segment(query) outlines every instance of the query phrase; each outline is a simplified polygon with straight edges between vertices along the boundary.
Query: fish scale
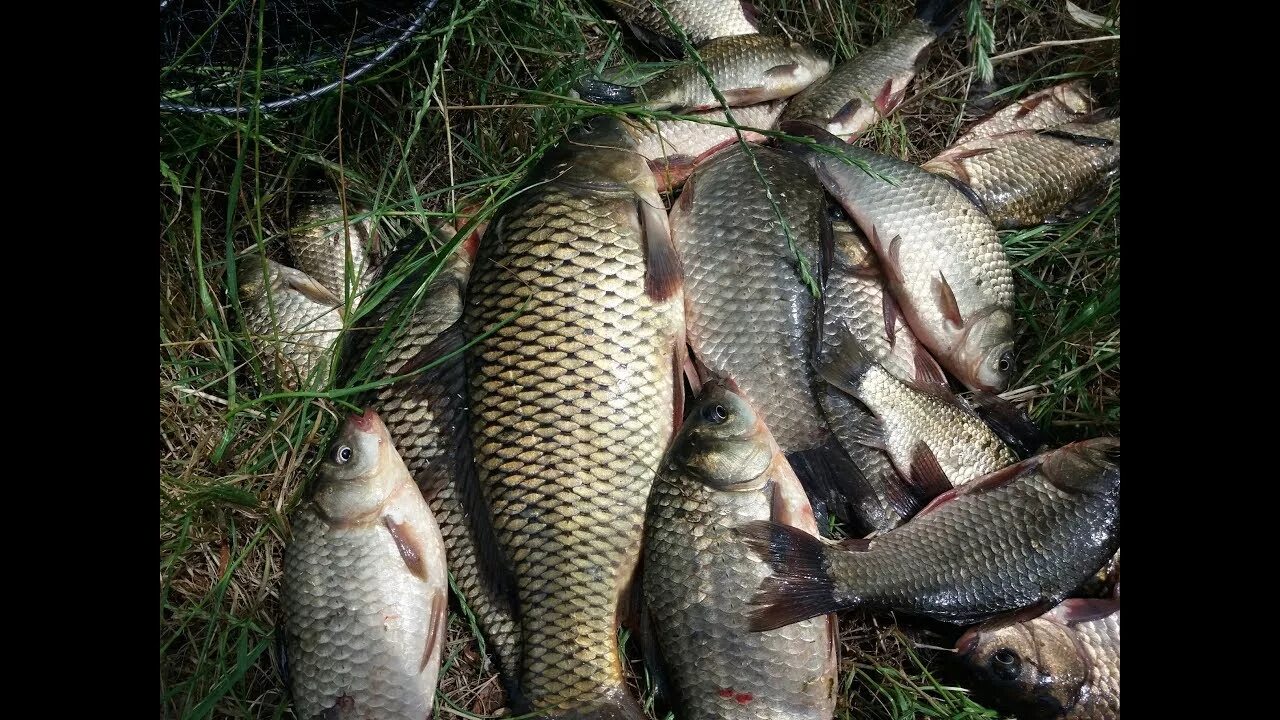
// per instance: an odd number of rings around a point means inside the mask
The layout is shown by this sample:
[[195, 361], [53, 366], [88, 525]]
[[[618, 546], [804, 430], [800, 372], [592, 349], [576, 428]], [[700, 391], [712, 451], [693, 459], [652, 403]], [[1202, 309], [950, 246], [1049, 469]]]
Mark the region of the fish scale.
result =
[[[440, 526], [449, 566], [460, 592], [477, 619], [505, 677], [514, 679], [520, 667], [520, 640], [509, 577], [510, 570], [496, 549], [490, 516], [480, 492], [472, 458], [466, 398], [465, 358], [460, 354], [412, 377], [362, 395], [357, 404], [376, 407]], [[465, 344], [457, 321], [461, 318], [463, 297], [471, 267], [470, 257], [461, 246], [448, 257], [407, 318], [383, 341], [388, 350], [385, 357], [373, 370], [372, 378], [391, 378], [406, 374], [425, 361], [434, 361]], [[426, 271], [402, 281], [371, 315], [357, 322], [364, 330], [354, 336], [349, 358], [356, 361], [369, 355], [370, 346], [385, 326], [397, 322], [394, 312], [397, 306], [426, 282]]]
[[[828, 434], [813, 392], [815, 378], [808, 362], [814, 318], [813, 298], [802, 281], [778, 217], [746, 152], [735, 146], [713, 157], [696, 173], [671, 214], [672, 230], [684, 264], [687, 332], [694, 353], [710, 372], [732, 378], [762, 415], [785, 453], [818, 447]], [[818, 270], [818, 245], [826, 200], [822, 190], [805, 164], [788, 155], [768, 148], [752, 148], [796, 242], [816, 277]]]
[[[635, 153], [568, 143], [559, 148], [566, 162], [534, 173], [556, 179], [533, 187], [490, 228], [474, 272], [465, 315], [473, 338], [490, 329], [492, 334], [478, 339], [468, 354], [476, 463], [500, 544], [512, 560], [521, 612], [524, 655], [521, 684], [530, 705], [557, 718], [642, 717], [625, 687], [617, 644], [618, 607], [638, 559], [645, 500], [672, 430], [674, 394], [673, 354], [679, 337], [680, 295], [657, 301], [646, 293], [645, 233], [637, 215], [640, 203], [661, 207], [647, 164]], [[596, 121], [610, 143], [622, 133], [615, 120]], [[527, 301], [526, 312], [510, 318]], [[605, 168], [593, 173], [592, 161]]]

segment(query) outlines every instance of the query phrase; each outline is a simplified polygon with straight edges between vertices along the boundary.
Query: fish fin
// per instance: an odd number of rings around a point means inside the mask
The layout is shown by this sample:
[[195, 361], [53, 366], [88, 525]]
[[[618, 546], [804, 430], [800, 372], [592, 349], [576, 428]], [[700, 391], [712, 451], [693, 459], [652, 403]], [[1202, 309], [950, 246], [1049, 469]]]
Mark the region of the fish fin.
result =
[[606, 82], [597, 78], [584, 77], [579, 80], [577, 90], [582, 99], [596, 104], [613, 105], [633, 104], [637, 102], [636, 88]]
[[677, 188], [684, 183], [692, 172], [694, 164], [693, 158], [687, 155], [675, 155], [647, 161], [653, 175], [659, 192], [669, 192]]
[[646, 268], [645, 281], [645, 291], [649, 298], [659, 302], [670, 298], [682, 287], [683, 277], [680, 259], [671, 236], [670, 226], [665, 210], [661, 205], [654, 207], [641, 198], [637, 200], [637, 211], [644, 239]]
[[[884, 264], [885, 270], [891, 282], [901, 285], [906, 281], [901, 271], [900, 260], [902, 240], [901, 235], [897, 235], [885, 246], [880, 238], [877, 230], [873, 224], [868, 237], [874, 249], [885, 248], [885, 256], [887, 260]], [[889, 293], [892, 289], [886, 287], [885, 292]]]
[[314, 302], [324, 304], [333, 307], [339, 307], [344, 305], [343, 300], [322, 284], [302, 271], [286, 266], [280, 266], [282, 280], [287, 287], [298, 292]]
[[743, 11], [744, 17], [758, 32], [759, 29], [759, 14], [755, 5], [747, 0], [741, 0], [740, 3]]
[[682, 213], [686, 213], [690, 211], [694, 201], [696, 181], [695, 181], [692, 174], [685, 184], [679, 198], [676, 203]]
[[409, 571], [418, 578], [425, 581], [428, 577], [428, 570], [425, 563], [424, 554], [424, 542], [415, 529], [407, 523], [401, 523], [397, 522], [389, 516], [384, 516], [383, 520], [395, 543], [401, 557]]
[[955, 397], [951, 390], [943, 369], [922, 343], [917, 342], [913, 358], [915, 373], [915, 379], [913, 386], [935, 396], [944, 397], [953, 403]]
[[893, 108], [893, 80], [891, 78], [886, 80], [884, 84], [874, 100], [874, 105], [879, 115], [883, 117], [889, 113]]
[[1110, 139], [1069, 132], [1058, 129], [1049, 128], [1036, 131], [1036, 134], [1062, 139], [1078, 145], [1090, 147], [1109, 147], [1114, 145], [1116, 142]]
[[908, 481], [919, 498], [933, 498], [952, 489], [952, 484], [941, 467], [933, 451], [921, 440], [912, 450], [909, 469]]
[[857, 397], [860, 384], [864, 376], [876, 364], [875, 360], [846, 328], [838, 336], [839, 346], [834, 354], [813, 363], [815, 371], [826, 381], [852, 396]]
[[[753, 87], [740, 88], [722, 91], [722, 95], [727, 103], [730, 107], [737, 107], [758, 104], [769, 100], [770, 96], [766, 88], [762, 86], [751, 86]], [[719, 106], [709, 106], [709, 108]]]
[[688, 381], [689, 386], [692, 391], [693, 396], [697, 397], [701, 395], [702, 382], [694, 359], [691, 353], [686, 351], [683, 364], [683, 371], [684, 379]]
[[932, 289], [936, 305], [946, 320], [956, 327], [961, 329], [964, 325], [964, 320], [953, 292], [944, 275], [939, 271], [938, 275], [932, 279]]
[[886, 287], [882, 294], [882, 314], [884, 325], [885, 335], [888, 340], [891, 348], [896, 345], [896, 331], [898, 321], [904, 319], [901, 308], [897, 303], [892, 294]]
[[943, 177], [975, 207], [985, 214], [988, 213], [984, 200], [977, 193], [967, 182], [969, 177], [966, 171], [962, 171], [964, 178], [963, 180], [953, 176], [944, 174]]
[[973, 413], [987, 424], [1000, 439], [1022, 459], [1030, 458], [1044, 445], [1045, 439], [1041, 430], [1024, 410], [997, 395], [981, 390], [975, 390], [972, 395]]
[[851, 424], [848, 430], [853, 439], [863, 445], [883, 451], [887, 449], [884, 434], [884, 428], [882, 422], [873, 415], [868, 415]]
[[937, 35], [943, 35], [957, 19], [962, 11], [969, 3], [965, 0], [917, 0], [914, 17], [923, 22]]
[[1072, 625], [1097, 620], [1108, 616], [1119, 610], [1120, 604], [1118, 600], [1107, 598], [1073, 598], [1064, 601], [1050, 610], [1046, 613], [1065, 625]]
[[958, 161], [978, 157], [995, 152], [997, 148], [991, 147], [977, 147], [952, 153], [945, 153], [949, 159]]
[[667, 666], [662, 654], [656, 631], [653, 625], [651, 612], [647, 605], [641, 610], [640, 635], [644, 664], [649, 674], [657, 696], [665, 698], [674, 698], [668, 677]]
[[448, 591], [443, 587], [440, 592], [435, 593], [431, 599], [428, 623], [429, 631], [427, 639], [424, 645], [424, 651], [420, 662], [419, 673], [424, 671], [433, 658], [440, 659], [447, 630]]
[[864, 497], [870, 490], [861, 472], [847, 456], [835, 438], [831, 437], [826, 440], [823, 445], [816, 448], [788, 453], [786, 459], [807, 494], [818, 528], [823, 529], [830, 527], [830, 518], [847, 530], [861, 529], [862, 520], [850, 512], [853, 506], [852, 499]]
[[675, 340], [672, 356], [673, 382], [673, 436], [682, 426], [685, 410], [684, 378], [687, 362], [687, 346], [682, 331]]
[[799, 63], [789, 63], [775, 66], [765, 71], [765, 77], [772, 79], [785, 79], [792, 78], [800, 68]]
[[838, 545], [841, 549], [853, 552], [867, 552], [872, 546], [874, 541], [873, 538], [866, 538], [850, 537], [841, 541]]
[[834, 234], [829, 220], [824, 213], [819, 222], [819, 233], [818, 274], [819, 292], [813, 303], [814, 314], [812, 324], [810, 358], [815, 360], [821, 358], [824, 334], [827, 293], [830, 269], [834, 262]]
[[785, 134], [810, 138], [821, 144], [836, 147], [846, 147], [846, 142], [828, 131], [822, 126], [809, 119], [790, 119], [778, 122], [778, 129]]
[[661, 56], [679, 58], [684, 55], [684, 47], [680, 40], [656, 32], [635, 23], [625, 22], [632, 33], [640, 42]]
[[853, 119], [861, 109], [863, 105], [863, 100], [859, 98], [854, 98], [849, 101], [836, 112], [829, 120], [829, 124], [843, 124]]
[[1036, 467], [1040, 464], [1040, 458], [1032, 458], [1008, 466], [973, 480], [965, 484], [947, 491], [933, 499], [925, 508], [921, 510], [917, 517], [933, 511], [962, 495], [981, 494], [998, 488], [1013, 482], [1029, 469]]
[[828, 573], [826, 558], [827, 548], [821, 540], [801, 530], [767, 521], [752, 521], [733, 530], [750, 549], [770, 565], [773, 574], [764, 580], [750, 604], [757, 606], [748, 614], [750, 630], [754, 632], [771, 630], [842, 609], [852, 603], [843, 603], [836, 599], [834, 582]]

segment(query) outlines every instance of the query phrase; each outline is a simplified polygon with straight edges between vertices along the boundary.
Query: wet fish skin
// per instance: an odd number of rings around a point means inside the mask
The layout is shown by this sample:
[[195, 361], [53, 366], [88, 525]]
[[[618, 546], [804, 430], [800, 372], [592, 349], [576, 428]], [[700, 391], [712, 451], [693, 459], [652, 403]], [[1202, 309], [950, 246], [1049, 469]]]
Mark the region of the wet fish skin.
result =
[[965, 186], [997, 227], [1008, 229], [1028, 227], [1050, 221], [1064, 211], [1072, 201], [1104, 183], [1118, 172], [1120, 157], [1120, 118], [1094, 122], [1073, 122], [1042, 130], [1025, 130], [973, 140], [953, 146], [922, 166], [924, 170], [951, 178]]
[[[641, 155], [648, 159], [660, 193], [674, 190], [684, 182], [702, 158], [717, 148], [738, 141], [738, 135], [733, 128], [691, 120], [664, 120], [655, 122], [630, 124]], [[767, 136], [745, 128], [771, 129], [787, 103], [784, 99], [771, 102], [737, 108], [731, 111], [734, 121], [743, 128], [742, 135], [747, 142], [761, 143], [767, 140]], [[723, 108], [690, 114], [695, 118], [704, 118], [728, 123], [727, 115]]]
[[935, 41], [952, 23], [961, 3], [950, 0], [919, 0], [915, 18], [891, 35], [838, 66], [826, 77], [812, 84], [793, 99], [783, 116], [783, 120], [801, 120], [812, 123], [845, 140], [852, 140], [902, 103], [908, 85], [924, 64]]
[[303, 718], [379, 718], [415, 720], [430, 716], [447, 626], [448, 578], [440, 532], [433, 517], [375, 412], [349, 417], [327, 453], [312, 495], [291, 517], [292, 537], [285, 552], [281, 597], [285, 615], [285, 641], [295, 714]]
[[1093, 99], [1084, 80], [1073, 80], [1049, 87], [1003, 107], [986, 117], [979, 120], [957, 139], [957, 144], [1018, 131], [1043, 129], [1081, 119], [1092, 110]]
[[[829, 435], [814, 396], [815, 379], [810, 358], [815, 311], [813, 297], [803, 283], [779, 219], [749, 155], [739, 146], [717, 153], [692, 176], [670, 215], [672, 232], [684, 266], [686, 331], [695, 357], [711, 374], [732, 379], [759, 411], [780, 446], [788, 453], [817, 447]], [[794, 157], [767, 147], [751, 149], [813, 277], [817, 277], [820, 238], [824, 231], [826, 197], [809, 168]]]
[[955, 624], [973, 624], [1003, 613], [1038, 605], [1058, 603], [1101, 567], [1119, 546], [1119, 440], [1099, 439], [1075, 443], [1006, 468], [939, 497], [904, 526], [872, 540], [848, 541], [840, 548], [782, 526], [753, 521], [736, 530], [772, 567], [773, 573], [753, 599], [752, 629], [769, 630], [817, 615], [856, 606], [905, 612]]
[[[400, 454], [440, 525], [446, 557], [458, 589], [475, 616], [494, 655], [510, 696], [516, 696], [521, 653], [519, 628], [509, 563], [497, 547], [489, 509], [481, 494], [472, 456], [465, 361], [465, 333], [459, 323], [478, 238], [472, 237], [461, 244], [445, 259], [437, 276], [429, 279], [430, 262], [396, 286], [368, 315], [359, 319], [350, 344], [349, 362], [353, 364], [373, 356], [372, 347], [377, 340], [388, 349], [371, 370], [370, 380], [410, 376], [357, 397], [357, 404], [376, 409], [395, 441]], [[453, 228], [441, 228], [442, 241], [452, 240]], [[395, 268], [395, 260], [389, 258], [385, 268]], [[421, 370], [434, 361], [438, 365]], [[406, 246], [403, 258], [412, 251]]]
[[[358, 217], [365, 211], [351, 204], [352, 213], [348, 213], [337, 197], [304, 206], [287, 238], [287, 243], [296, 267], [319, 282], [339, 298], [347, 298], [349, 285], [353, 308], [357, 305], [375, 276], [373, 262], [380, 245], [379, 230], [376, 221], [370, 217]], [[350, 276], [348, 272], [347, 257], [348, 247], [350, 252]]]
[[[993, 223], [947, 180], [895, 158], [840, 142], [839, 138], [802, 123], [780, 123], [785, 131], [812, 135], [834, 155], [806, 146], [795, 149], [814, 167], [821, 182], [838, 201], [867, 237], [885, 269], [890, 288], [917, 339], [929, 349], [938, 362], [970, 388], [998, 393], [1007, 387], [1014, 365], [1013, 275]], [[865, 164], [880, 177], [874, 176], [846, 160]]]
[[682, 300], [678, 258], [670, 243], [669, 226], [649, 168], [617, 119], [599, 115], [545, 155], [516, 198], [488, 228], [472, 276], [464, 313], [468, 337], [476, 339], [468, 354], [474, 452], [481, 486], [493, 515], [498, 542], [514, 566], [524, 648], [520, 686], [532, 708], [554, 718], [643, 718], [642, 711], [625, 686], [616, 635], [622, 605], [639, 557], [645, 502], [678, 415], [676, 369], [682, 366]]
[[[757, 30], [754, 12], [747, 3], [736, 0], [666, 0], [664, 4], [670, 17], [694, 45], [719, 37], [755, 34]], [[683, 56], [683, 49], [677, 32], [673, 30], [667, 19], [651, 0], [605, 0], [642, 41], [660, 51], [675, 56]]]
[[341, 300], [325, 287], [301, 271], [254, 254], [237, 260], [237, 293], [244, 315], [244, 327], [254, 353], [264, 361], [269, 375], [287, 390], [322, 386], [326, 383], [334, 349], [343, 327], [343, 309]]
[[[718, 38], [706, 42], [696, 51], [729, 107], [752, 105], [794, 95], [830, 71], [830, 63], [809, 48], [781, 37], [754, 34]], [[597, 81], [584, 81], [580, 91], [584, 98], [598, 102], [617, 103], [641, 102], [647, 109], [691, 112], [722, 107], [694, 60], [691, 59], [667, 70], [633, 90]]]
[[745, 521], [775, 519], [816, 537], [819, 531], [803, 489], [762, 420], [745, 399], [719, 381], [703, 385], [703, 394], [673, 442], [649, 498], [645, 529], [644, 592], [666, 673], [675, 689], [682, 717], [707, 719], [830, 720], [835, 711], [836, 621], [833, 615], [815, 618], [775, 631], [753, 634], [746, 625], [746, 600], [769, 570], [730, 530]]
[[943, 387], [928, 388], [903, 382], [881, 366], [859, 342], [846, 334], [844, 341], [834, 349], [818, 370], [820, 375], [831, 384], [859, 400], [875, 417], [852, 429], [856, 441], [884, 449], [902, 476], [929, 498], [1017, 462], [1017, 457], [986, 424]]
[[1118, 600], [1069, 599], [1039, 617], [1010, 624], [996, 622], [967, 631], [957, 643], [958, 660], [971, 674], [980, 686], [991, 694], [993, 703], [1030, 720], [1120, 720], [1120, 608]]

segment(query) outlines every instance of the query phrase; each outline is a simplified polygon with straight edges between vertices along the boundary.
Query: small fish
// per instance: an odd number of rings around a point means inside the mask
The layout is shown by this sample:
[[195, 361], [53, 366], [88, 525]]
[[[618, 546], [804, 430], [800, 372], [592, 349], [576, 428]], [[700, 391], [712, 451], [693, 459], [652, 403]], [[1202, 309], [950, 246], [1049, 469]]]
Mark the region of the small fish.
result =
[[1037, 130], [1023, 130], [971, 140], [953, 146], [923, 165], [923, 169], [949, 178], [974, 199], [996, 226], [1005, 229], [1029, 227], [1064, 217], [1074, 200], [1087, 207], [1090, 193], [1098, 189], [1118, 173], [1120, 160], [1120, 118], [1079, 121]]
[[[805, 46], [782, 37], [755, 34], [719, 38], [706, 42], [697, 51], [708, 73], [729, 107], [747, 106], [788, 97], [795, 94], [829, 72], [830, 62]], [[693, 59], [671, 68], [635, 89], [586, 78], [580, 83], [579, 92], [584, 99], [602, 104], [626, 104], [639, 103], [651, 110], [667, 110], [684, 113], [723, 107]]]
[[[672, 22], [686, 35], [692, 44], [697, 45], [714, 38], [755, 34], [758, 30], [755, 11], [751, 4], [742, 0], [606, 0], [639, 39], [657, 52], [676, 57], [684, 56], [684, 48], [679, 37], [680, 32], [671, 26]], [[671, 21], [656, 7], [659, 1], [665, 6]]]
[[[722, 148], [739, 140], [735, 128], [698, 121], [704, 119], [728, 123], [727, 113], [721, 108], [692, 114], [688, 120], [668, 120], [630, 123], [638, 152], [648, 160], [660, 192], [668, 192], [681, 186], [698, 164]], [[772, 102], [736, 108], [731, 111], [734, 121], [743, 128], [742, 135], [746, 142], [761, 143], [767, 140], [767, 136], [746, 128], [771, 129], [785, 106], [785, 99]]]
[[996, 621], [967, 631], [956, 644], [959, 661], [991, 697], [993, 704], [1028, 720], [1120, 720], [1120, 605], [1118, 600], [1069, 599], [1040, 616], [1027, 620]]
[[343, 328], [343, 302], [332, 291], [301, 271], [255, 255], [238, 259], [236, 270], [239, 300], [244, 313], [244, 323], [250, 344], [256, 355], [266, 363], [268, 374], [277, 379], [284, 388], [290, 390], [323, 385], [327, 380], [335, 345]]
[[802, 487], [763, 421], [746, 400], [721, 381], [704, 383], [702, 395], [672, 444], [649, 498], [645, 530], [644, 591], [655, 642], [684, 717], [712, 720], [830, 720], [834, 714], [837, 653], [835, 615], [814, 618], [781, 630], [753, 634], [746, 625], [746, 602], [769, 568], [732, 533], [733, 526], [752, 520], [774, 520], [817, 538], [819, 529]]
[[979, 120], [957, 139], [957, 144], [1017, 131], [1043, 129], [1081, 119], [1091, 111], [1093, 100], [1086, 83], [1080, 79], [1066, 82], [1047, 88], [1008, 105]]
[[354, 308], [374, 278], [373, 261], [381, 248], [377, 221], [354, 206], [349, 215], [339, 200], [335, 198], [309, 205], [301, 212], [286, 240], [296, 267], [323, 285], [339, 298], [351, 297]]
[[376, 412], [348, 417], [328, 452], [311, 496], [291, 517], [292, 537], [285, 551], [281, 597], [285, 615], [285, 647], [295, 713], [300, 718], [419, 720], [431, 716], [443, 645], [447, 633], [448, 575], [439, 527]]
[[794, 529], [760, 520], [738, 527], [739, 534], [774, 569], [753, 600], [752, 630], [769, 630], [842, 609], [857, 607], [898, 611], [956, 624], [978, 623], [999, 614], [1036, 606], [1057, 604], [1098, 570], [1119, 547], [1119, 440], [1097, 439], [1072, 444], [998, 471], [940, 496], [905, 525], [872, 540], [848, 540], [839, 547]]
[[[789, 133], [816, 137], [822, 150], [808, 145], [795, 149], [816, 169], [818, 178], [865, 234], [882, 263], [888, 284], [916, 338], [929, 349], [938, 362], [970, 388], [995, 393], [1005, 390], [1014, 367], [1013, 274], [995, 228], [982, 211], [949, 181], [896, 158], [853, 146], [809, 124], [783, 121], [780, 125]], [[854, 162], [871, 168], [873, 175]]]
[[952, 24], [965, 3], [957, 0], [918, 0], [914, 19], [895, 33], [835, 68], [831, 74], [809, 86], [791, 101], [782, 119], [809, 122], [844, 140], [852, 140], [894, 109], [902, 102], [909, 84], [923, 66], [934, 43]]

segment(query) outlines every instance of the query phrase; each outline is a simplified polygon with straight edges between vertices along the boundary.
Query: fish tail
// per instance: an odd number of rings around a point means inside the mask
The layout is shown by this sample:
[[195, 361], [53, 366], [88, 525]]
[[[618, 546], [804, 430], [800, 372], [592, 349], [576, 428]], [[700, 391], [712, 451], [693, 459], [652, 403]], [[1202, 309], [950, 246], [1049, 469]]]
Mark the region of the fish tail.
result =
[[764, 580], [750, 604], [756, 606], [748, 615], [750, 629], [755, 632], [772, 630], [847, 607], [856, 603], [835, 597], [835, 587], [827, 558], [827, 546], [817, 538], [799, 529], [766, 521], [755, 521], [738, 527], [735, 532], [747, 546], [769, 564], [773, 574]]
[[637, 102], [636, 89], [631, 87], [606, 82], [596, 78], [584, 77], [579, 80], [577, 91], [582, 99], [598, 104], [613, 105], [631, 104]]
[[876, 361], [857, 339], [846, 332], [836, 351], [818, 362], [814, 363], [816, 372], [827, 382], [839, 389], [858, 398], [863, 379], [872, 368], [878, 365]]
[[940, 35], [947, 31], [958, 18], [964, 8], [969, 4], [968, 0], [917, 0], [915, 14], [915, 18], [923, 22], [931, 28], [936, 34]]

